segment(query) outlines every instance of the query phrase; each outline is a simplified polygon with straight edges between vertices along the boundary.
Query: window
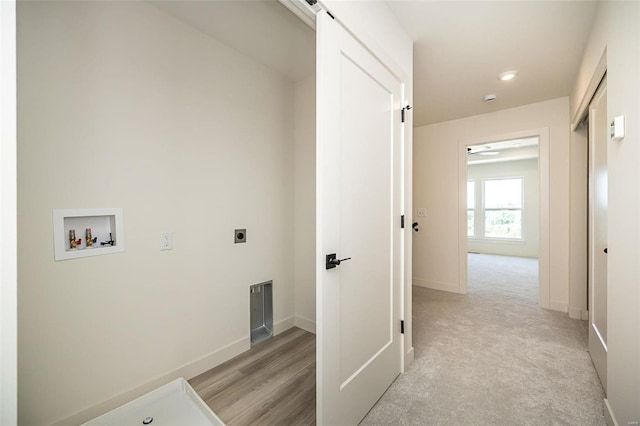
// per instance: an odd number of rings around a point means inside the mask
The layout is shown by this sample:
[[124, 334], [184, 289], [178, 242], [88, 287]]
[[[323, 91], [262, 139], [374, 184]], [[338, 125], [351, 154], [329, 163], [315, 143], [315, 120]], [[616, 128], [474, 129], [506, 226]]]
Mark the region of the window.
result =
[[467, 184], [467, 236], [475, 236], [475, 181], [468, 181]]
[[484, 236], [492, 238], [509, 238], [522, 239], [522, 178], [511, 178], [509, 179], [493, 179], [484, 181]]
[[[523, 195], [523, 178], [499, 178], [483, 180], [476, 185], [476, 181], [470, 179], [467, 183], [467, 236], [479, 238], [522, 239]], [[475, 196], [478, 190], [478, 197]]]

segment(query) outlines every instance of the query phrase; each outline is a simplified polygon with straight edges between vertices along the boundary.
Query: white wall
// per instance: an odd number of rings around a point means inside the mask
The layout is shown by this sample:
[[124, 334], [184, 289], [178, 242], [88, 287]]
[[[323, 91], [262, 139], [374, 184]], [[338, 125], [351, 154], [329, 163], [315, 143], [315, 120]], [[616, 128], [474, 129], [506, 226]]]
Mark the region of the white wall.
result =
[[[468, 237], [467, 248], [469, 252], [528, 257], [538, 257], [538, 223], [539, 219], [538, 184], [538, 159], [527, 159], [512, 161], [467, 165], [467, 179], [476, 181], [476, 188], [480, 188], [483, 179], [498, 178], [522, 177], [524, 186], [523, 197], [524, 201], [522, 223], [523, 236], [522, 241], [499, 241], [474, 237]], [[477, 195], [476, 200], [480, 200]]]
[[[143, 2], [20, 2], [18, 9], [18, 52], [19, 330], [19, 421], [27, 426], [63, 421], [76, 424], [179, 375], [192, 376], [249, 347], [249, 285], [271, 279], [274, 283], [274, 321], [278, 331], [294, 323], [293, 213], [294, 85], [269, 70]], [[53, 260], [52, 208], [123, 207], [127, 245], [125, 253], [57, 262]], [[159, 252], [159, 232], [173, 230], [174, 250]], [[247, 228], [247, 244], [233, 244], [233, 228]]]
[[294, 119], [295, 135], [294, 168], [294, 256], [293, 260], [294, 268], [295, 296], [295, 325], [308, 331], [315, 332], [316, 319], [315, 276], [316, 225], [315, 186], [316, 171], [315, 118], [315, 74], [295, 84]]
[[640, 266], [640, 230], [638, 223], [640, 212], [640, 88], [640, 2], [600, 2], [593, 30], [587, 45], [572, 97], [574, 109], [582, 100], [602, 54], [606, 50], [607, 74], [607, 108], [609, 122], [617, 115], [624, 115], [626, 135], [622, 142], [609, 142], [608, 159], [609, 198], [608, 213], [608, 310], [607, 401], [610, 412], [620, 426], [640, 421], [640, 363], [637, 358], [640, 348]]
[[416, 285], [457, 292], [461, 287], [459, 265], [464, 260], [459, 258], [458, 212], [461, 186], [459, 182], [458, 159], [461, 140], [490, 139], [495, 136], [543, 128], [549, 128], [550, 188], [550, 274], [549, 303], [552, 308], [563, 311], [567, 311], [569, 284], [569, 121], [569, 98], [560, 98], [552, 100], [476, 116], [416, 128], [414, 135], [414, 188], [413, 195], [414, 217], [417, 209], [423, 207], [427, 209], [427, 218], [415, 218], [421, 223], [420, 232], [414, 234], [414, 255], [413, 280]]

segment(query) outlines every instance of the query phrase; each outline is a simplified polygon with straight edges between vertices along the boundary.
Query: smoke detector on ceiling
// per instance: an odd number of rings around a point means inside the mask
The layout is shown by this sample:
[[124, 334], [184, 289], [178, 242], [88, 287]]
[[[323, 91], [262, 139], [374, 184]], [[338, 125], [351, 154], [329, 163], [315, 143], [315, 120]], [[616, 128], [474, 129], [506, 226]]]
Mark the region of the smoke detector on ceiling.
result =
[[497, 95], [493, 94], [489, 94], [484, 97], [483, 100], [486, 103], [490, 103], [496, 100], [497, 99]]

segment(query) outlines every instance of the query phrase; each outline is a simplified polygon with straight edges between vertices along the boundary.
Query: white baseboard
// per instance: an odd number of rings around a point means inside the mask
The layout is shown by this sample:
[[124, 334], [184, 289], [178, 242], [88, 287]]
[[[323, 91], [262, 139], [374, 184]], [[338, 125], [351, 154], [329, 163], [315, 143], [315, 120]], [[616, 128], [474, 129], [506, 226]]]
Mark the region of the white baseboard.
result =
[[403, 369], [403, 373], [405, 373], [410, 365], [414, 362], [415, 358], [415, 356], [414, 347], [412, 347], [405, 353], [404, 360]]
[[550, 301], [549, 305], [549, 309], [561, 312], [567, 313], [568, 311], [568, 307], [567, 303], [560, 302], [554, 301]]
[[306, 318], [299, 316], [295, 316], [294, 323], [295, 326], [311, 333], [315, 334], [316, 332], [316, 325], [315, 321], [310, 320]]
[[295, 318], [293, 315], [275, 323], [274, 324], [274, 335], [277, 335], [295, 326]]
[[183, 366], [173, 371], [119, 395], [102, 402], [60, 421], [56, 422], [53, 426], [59, 426], [76, 425], [81, 424], [118, 407], [128, 402], [176, 379], [182, 377], [188, 380], [250, 349], [250, 337], [246, 336], [192, 363]]
[[588, 312], [589, 311], [576, 308], [573, 308], [569, 307], [569, 317], [572, 319], [584, 320], [588, 320]]
[[618, 422], [616, 420], [610, 405], [608, 401], [605, 397], [604, 402], [604, 415], [607, 425], [612, 426], [618, 426]]
[[458, 283], [443, 283], [426, 280], [421, 279], [417, 278], [413, 278], [412, 283], [415, 286], [423, 287], [436, 290], [444, 291], [461, 294]]
[[569, 318], [574, 319], [580, 319], [582, 315], [582, 313], [581, 309], [577, 309], [575, 308], [569, 307], [568, 314], [569, 314]]

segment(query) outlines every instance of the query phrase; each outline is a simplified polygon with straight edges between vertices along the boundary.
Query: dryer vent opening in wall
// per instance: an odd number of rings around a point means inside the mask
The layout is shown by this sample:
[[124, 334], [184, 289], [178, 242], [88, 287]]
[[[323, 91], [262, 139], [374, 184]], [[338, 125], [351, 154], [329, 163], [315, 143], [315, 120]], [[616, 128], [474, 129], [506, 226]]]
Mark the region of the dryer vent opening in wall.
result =
[[250, 326], [251, 346], [252, 346], [273, 336], [273, 308], [272, 285], [272, 280], [266, 282], [250, 286]]

